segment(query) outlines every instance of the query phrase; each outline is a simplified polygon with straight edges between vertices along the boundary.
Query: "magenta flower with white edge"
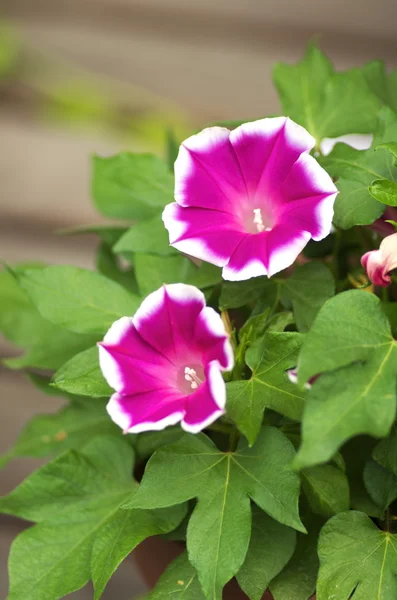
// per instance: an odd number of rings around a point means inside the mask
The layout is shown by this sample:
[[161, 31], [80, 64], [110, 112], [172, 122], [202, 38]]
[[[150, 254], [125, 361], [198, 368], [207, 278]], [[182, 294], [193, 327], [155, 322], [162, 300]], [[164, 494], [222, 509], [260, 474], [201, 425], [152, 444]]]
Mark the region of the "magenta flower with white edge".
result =
[[182, 252], [222, 267], [224, 279], [237, 281], [264, 275], [270, 276], [290, 266], [311, 238], [318, 241], [330, 234], [333, 215], [333, 206], [337, 190], [329, 175], [309, 153], [315, 144], [314, 138], [303, 128], [286, 117], [264, 119], [244, 124], [232, 131], [221, 127], [210, 127], [182, 142], [175, 165], [175, 202], [167, 206], [163, 213], [163, 221], [169, 233], [170, 244]]
[[368, 277], [373, 284], [385, 287], [391, 284], [391, 279], [388, 273], [397, 268], [397, 233], [388, 236], [383, 239], [378, 250], [370, 251], [363, 255], [361, 259], [362, 266], [366, 269]]
[[152, 430], [160, 430], [180, 421], [183, 429], [196, 434], [214, 421], [225, 412], [226, 388], [221, 372], [232, 369], [234, 361], [232, 348], [220, 315], [205, 305], [205, 297], [196, 287], [182, 284], [169, 284], [164, 286], [147, 297], [133, 317], [123, 317], [113, 324], [99, 345], [99, 360], [104, 377], [115, 392], [106, 408], [112, 420], [122, 428], [125, 433], [136, 433]]

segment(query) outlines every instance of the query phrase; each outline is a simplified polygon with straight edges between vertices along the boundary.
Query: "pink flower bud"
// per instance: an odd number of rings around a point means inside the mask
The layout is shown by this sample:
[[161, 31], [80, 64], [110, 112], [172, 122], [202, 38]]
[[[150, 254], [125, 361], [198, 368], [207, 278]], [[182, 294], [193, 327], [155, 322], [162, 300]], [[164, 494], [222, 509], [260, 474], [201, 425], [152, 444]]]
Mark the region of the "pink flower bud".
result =
[[397, 232], [384, 238], [380, 245], [379, 249], [368, 252], [362, 256], [361, 261], [362, 266], [366, 269], [368, 277], [373, 284], [385, 287], [391, 284], [391, 279], [388, 273], [397, 267]]

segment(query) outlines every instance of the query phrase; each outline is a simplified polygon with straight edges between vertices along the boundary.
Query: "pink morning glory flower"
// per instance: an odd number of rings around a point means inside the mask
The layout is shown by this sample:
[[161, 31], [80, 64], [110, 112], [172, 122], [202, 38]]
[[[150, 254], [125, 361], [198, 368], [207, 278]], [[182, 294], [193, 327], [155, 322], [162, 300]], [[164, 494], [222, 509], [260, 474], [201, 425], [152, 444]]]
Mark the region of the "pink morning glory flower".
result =
[[147, 297], [133, 317], [123, 317], [113, 324], [99, 345], [99, 359], [103, 374], [109, 384], [115, 391], [106, 408], [112, 420], [126, 432], [135, 433], [151, 430], [159, 430], [180, 421], [183, 429], [196, 434], [217, 419], [224, 411], [226, 396], [225, 385], [221, 372], [233, 368], [233, 352], [220, 315], [205, 305], [204, 295], [195, 287], [182, 284], [171, 284], [164, 286]]
[[182, 252], [222, 267], [224, 280], [242, 280], [264, 275], [270, 276], [290, 266], [311, 238], [318, 242], [330, 233], [333, 215], [333, 206], [337, 190], [329, 175], [309, 153], [316, 141], [305, 129], [285, 117], [268, 118], [245, 124], [232, 131], [221, 127], [210, 127], [182, 142], [175, 165], [175, 202], [165, 207], [163, 221], [169, 233], [170, 244]]
[[368, 277], [373, 284], [385, 287], [391, 284], [391, 279], [388, 273], [397, 267], [397, 233], [388, 236], [383, 239], [378, 250], [368, 252], [362, 256], [361, 261], [362, 266], [366, 269]]

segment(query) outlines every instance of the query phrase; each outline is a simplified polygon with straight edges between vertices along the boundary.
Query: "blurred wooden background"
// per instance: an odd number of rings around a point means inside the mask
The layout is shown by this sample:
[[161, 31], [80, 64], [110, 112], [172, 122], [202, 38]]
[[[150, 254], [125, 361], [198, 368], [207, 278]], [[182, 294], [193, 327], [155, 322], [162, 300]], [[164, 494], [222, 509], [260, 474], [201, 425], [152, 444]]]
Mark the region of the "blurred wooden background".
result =
[[[74, 65], [101, 78], [111, 92], [130, 83], [142, 102], [154, 107], [162, 104], [184, 112], [196, 125], [205, 124], [217, 119], [239, 119], [278, 113], [279, 106], [271, 81], [271, 68], [276, 60], [294, 62], [300, 58], [309, 39], [316, 37], [338, 67], [353, 66], [374, 58], [384, 59], [389, 67], [397, 66], [396, 42], [397, 0], [332, 0], [199, 0], [41, 0], [0, 0], [0, 15], [13, 25], [24, 43], [35, 54], [54, 58], [69, 66], [68, 77]], [[141, 146], [132, 140], [127, 141], [112, 131], [81, 127], [70, 128], [38, 118], [37, 114], [24, 110], [14, 96], [0, 95], [0, 256], [10, 262], [35, 259], [91, 267], [95, 241], [89, 237], [66, 238], [53, 235], [56, 229], [102, 221], [91, 206], [89, 198], [89, 154], [109, 153]], [[16, 373], [7, 372], [0, 367], [1, 386], [0, 423], [0, 451], [10, 445], [30, 414], [56, 409], [56, 402], [43, 397]], [[109, 589], [106, 598], [131, 599], [142, 590], [133, 573], [131, 565], [126, 564]], [[0, 524], [0, 597], [5, 597], [7, 585], [5, 562], [8, 546], [19, 526], [15, 521], [3, 520]], [[10, 490], [31, 469], [36, 461], [15, 461], [0, 474], [0, 494]], [[9, 353], [9, 345], [0, 341], [0, 357]], [[73, 596], [82, 600], [92, 595], [82, 592]]]

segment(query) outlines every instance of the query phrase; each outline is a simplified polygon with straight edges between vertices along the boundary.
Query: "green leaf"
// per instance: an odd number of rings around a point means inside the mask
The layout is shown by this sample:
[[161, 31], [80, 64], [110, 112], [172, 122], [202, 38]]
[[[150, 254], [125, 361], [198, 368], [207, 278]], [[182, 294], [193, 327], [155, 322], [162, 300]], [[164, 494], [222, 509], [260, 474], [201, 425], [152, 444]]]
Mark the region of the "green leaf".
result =
[[304, 393], [294, 384], [289, 381], [286, 370], [296, 366], [298, 354], [302, 343], [302, 334], [286, 332], [280, 333], [267, 332], [264, 337], [256, 342], [246, 353], [246, 362], [252, 372], [250, 379], [241, 381], [235, 381], [227, 384], [227, 413], [252, 445], [260, 431], [264, 409], [268, 408], [276, 411], [283, 415], [295, 420], [300, 420], [304, 404]]
[[317, 600], [347, 600], [352, 597], [356, 600], [366, 600], [370, 599], [385, 600], [394, 600], [397, 596], [397, 536], [380, 530], [372, 522], [365, 514], [354, 511], [338, 514], [327, 522], [321, 531], [319, 543], [320, 570], [317, 587]]
[[91, 577], [94, 581], [95, 598], [99, 598], [108, 580], [118, 565], [137, 544], [149, 535], [166, 532], [175, 527], [183, 517], [184, 507], [157, 513], [141, 511], [124, 512], [119, 508], [131, 494], [137, 485], [131, 480], [132, 464], [132, 450], [127, 441], [119, 437], [93, 439], [82, 454], [70, 451], [34, 473], [8, 496], [0, 500], [0, 509], [4, 512], [38, 522], [38, 524], [19, 535], [12, 545], [9, 563], [10, 577], [9, 600], [56, 600], [82, 587]]
[[235, 453], [222, 453], [202, 434], [197, 436], [185, 435], [176, 443], [158, 450], [149, 461], [139, 490], [125, 508], [141, 508], [150, 509], [171, 506], [193, 498], [199, 499], [190, 519], [187, 532], [187, 545], [190, 561], [197, 570], [204, 593], [209, 600], [220, 600], [223, 586], [237, 573], [245, 559], [250, 538], [251, 520], [250, 497], [262, 509], [279, 522], [304, 531], [298, 513], [299, 481], [289, 467], [294, 451], [292, 444], [275, 428], [265, 427], [252, 450], [243, 441]]
[[374, 198], [380, 202], [389, 206], [397, 206], [397, 183], [389, 180], [384, 179], [382, 180], [375, 180], [369, 187], [369, 192]]
[[222, 282], [222, 276], [220, 268], [208, 263], [204, 262], [199, 266], [197, 266], [193, 263], [186, 281], [187, 284], [193, 285], [202, 289], [206, 289], [214, 286]]
[[397, 96], [396, 75], [396, 71], [387, 74], [385, 64], [381, 61], [373, 61], [366, 64], [362, 69], [363, 74], [372, 92], [386, 105], [387, 105], [395, 111], [397, 110]]
[[147, 596], [146, 600], [164, 600], [165, 597], [171, 600], [182, 598], [185, 600], [206, 600], [198, 580], [197, 574], [193, 566], [190, 564], [186, 552], [172, 562], [160, 578], [152, 592]]
[[134, 270], [132, 267], [124, 267], [121, 263], [119, 257], [113, 253], [111, 249], [104, 243], [99, 246], [96, 255], [96, 267], [99, 272], [106, 277], [116, 282], [134, 294], [138, 294], [139, 292]]
[[179, 150], [180, 145], [177, 137], [174, 131], [169, 127], [168, 127], [166, 131], [166, 159], [169, 170], [172, 172], [174, 171], [174, 164], [177, 158]]
[[239, 338], [241, 341], [244, 335], [248, 342], [252, 342], [259, 338], [263, 336], [268, 325], [269, 319], [271, 313], [271, 309], [267, 308], [263, 313], [257, 314], [249, 318], [244, 324], [241, 328], [239, 332]]
[[104, 379], [99, 365], [98, 348], [94, 347], [86, 350], [78, 354], [71, 359], [58, 370], [54, 376], [53, 383], [54, 387], [69, 393], [77, 395], [96, 397], [108, 397], [114, 392]]
[[135, 263], [136, 275], [141, 293], [144, 297], [164, 284], [184, 282], [204, 289], [213, 286], [221, 280], [221, 270], [218, 268], [203, 262], [199, 268], [189, 259], [180, 254], [173, 256], [159, 256], [141, 253], [135, 255]]
[[295, 551], [291, 559], [282, 571], [270, 584], [270, 589], [273, 596], [274, 600], [307, 600], [312, 597], [315, 590], [319, 563], [318, 564], [317, 547], [318, 537], [320, 526], [318, 520], [311, 517], [311, 521], [307, 525], [308, 535], [297, 533], [297, 542]]
[[397, 142], [385, 142], [387, 143], [380, 144], [377, 149], [379, 148], [388, 150], [396, 160], [397, 158]]
[[279, 312], [272, 317], [269, 322], [267, 328], [267, 332], [284, 332], [286, 328], [294, 323], [294, 318], [291, 312]]
[[118, 241], [114, 247], [114, 252], [119, 253], [127, 252], [138, 253], [150, 253], [164, 255], [176, 254], [176, 250], [170, 246], [168, 234], [160, 215], [157, 215], [152, 218], [143, 222], [138, 223], [130, 228]]
[[299, 357], [299, 380], [303, 383], [318, 374], [345, 366], [358, 361], [364, 361], [371, 357], [374, 352], [383, 352], [384, 345], [389, 351], [392, 341], [389, 323], [382, 310], [382, 306], [378, 298], [373, 294], [360, 290], [351, 290], [342, 293], [327, 301], [320, 311], [310, 331], [305, 337], [301, 353]]
[[347, 230], [355, 225], [365, 225], [370, 224], [382, 215], [385, 207], [371, 196], [368, 188], [375, 180], [388, 179], [397, 179], [397, 170], [394, 165], [392, 156], [384, 149], [375, 151], [381, 142], [397, 136], [397, 118], [395, 114], [385, 107], [380, 113], [377, 132], [371, 148], [365, 151], [356, 150], [345, 144], [336, 144], [332, 152], [326, 157], [322, 157], [320, 161], [322, 165], [332, 177], [337, 178], [337, 185], [339, 192], [335, 202], [335, 208], [334, 221], [335, 225]]
[[372, 455], [375, 460], [386, 469], [390, 470], [397, 476], [397, 428], [396, 424], [394, 424], [389, 436], [377, 444], [374, 449]]
[[395, 339], [397, 336], [397, 306], [395, 302], [390, 302], [382, 301], [382, 309], [388, 318], [393, 336]]
[[140, 299], [128, 292], [117, 283], [91, 271], [67, 266], [52, 266], [39, 270], [28, 270], [18, 275], [19, 282], [43, 317], [54, 323], [77, 333], [94, 333], [101, 334], [105, 333], [112, 323], [120, 317], [134, 314], [140, 303]]
[[296, 542], [296, 535], [295, 531], [275, 521], [258, 508], [253, 507], [251, 540], [244, 563], [237, 575], [238, 584], [251, 600], [261, 600], [265, 591], [268, 587], [270, 582], [280, 573], [290, 559], [294, 551]]
[[140, 542], [153, 535], [164, 534], [172, 530], [179, 524], [185, 513], [185, 507], [182, 505], [166, 509], [151, 511], [141, 511], [137, 510], [127, 511], [119, 511], [102, 526], [93, 545], [91, 561], [91, 575], [95, 589], [94, 600], [99, 600], [109, 580], [120, 564]]
[[12, 448], [0, 457], [0, 467], [4, 466], [11, 460], [17, 457], [44, 457], [50, 455], [56, 455], [69, 449], [82, 449], [94, 436], [110, 434], [121, 435], [119, 428], [114, 425], [107, 414], [104, 401], [96, 400], [89, 403], [74, 403], [63, 408], [55, 414], [46, 414], [33, 417], [26, 425]]
[[365, 64], [362, 68], [362, 72], [367, 83], [372, 92], [385, 104], [389, 104], [389, 94], [387, 77], [384, 62], [377, 60]]
[[364, 291], [352, 290], [338, 295], [325, 303], [306, 337], [299, 357], [298, 370], [300, 382], [305, 382], [317, 374], [322, 373], [312, 386], [304, 412], [302, 426], [302, 445], [296, 458], [295, 466], [301, 468], [329, 460], [343, 442], [355, 435], [366, 433], [378, 437], [387, 435], [393, 422], [396, 409], [396, 344], [391, 334], [390, 325], [377, 297]]
[[135, 154], [124, 152], [115, 156], [106, 158], [94, 156], [93, 165], [92, 193], [97, 209], [104, 215], [112, 218], [144, 220], [152, 217], [159, 212], [169, 203], [173, 201], [173, 194], [174, 180], [173, 176], [168, 170], [167, 165], [154, 155], [146, 154]]
[[297, 326], [300, 331], [306, 332], [313, 323], [318, 311], [325, 302], [335, 294], [335, 283], [332, 275], [329, 269], [324, 264], [312, 262], [296, 268], [290, 277], [280, 281], [281, 287], [281, 300], [285, 307], [289, 308], [291, 302]]
[[160, 431], [151, 431], [138, 434], [135, 441], [135, 450], [139, 458], [145, 459], [151, 456], [158, 448], [175, 442], [181, 438], [183, 434], [183, 431], [179, 425], [172, 427], [168, 427]]
[[302, 484], [302, 488], [307, 498], [309, 504], [313, 512], [326, 517], [330, 517], [340, 512], [348, 510], [350, 505], [349, 488], [348, 480], [345, 474], [337, 468], [331, 465], [323, 465], [302, 470], [301, 474]]
[[381, 105], [379, 100], [371, 91], [360, 69], [353, 69], [340, 73], [335, 73], [332, 65], [328, 58], [313, 44], [309, 44], [303, 59], [295, 65], [289, 65], [281, 63], [276, 64], [273, 73], [274, 81], [279, 94], [284, 113], [303, 126], [315, 137], [318, 142], [325, 137], [335, 137], [349, 133], [362, 133], [373, 132], [376, 124], [376, 117]]
[[9, 359], [2, 361], [10, 368], [32, 367], [42, 369], [56, 369], [76, 353], [90, 346], [97, 341], [97, 337], [92, 335], [80, 335], [65, 330], [45, 320], [32, 304], [11, 273], [2, 270], [0, 274], [0, 332], [9, 340], [26, 350], [26, 354], [20, 357]]
[[274, 303], [277, 292], [277, 285], [274, 280], [270, 280], [264, 277], [254, 278], [249, 280], [240, 282], [225, 282], [222, 287], [219, 303], [220, 308], [223, 310], [238, 308], [247, 304], [251, 305], [259, 299], [269, 299], [271, 305]]
[[127, 227], [115, 226], [99, 226], [86, 226], [61, 230], [59, 233], [65, 235], [97, 234], [101, 241], [96, 253], [96, 259], [95, 263], [98, 271], [106, 277], [115, 281], [133, 293], [138, 293], [138, 290], [134, 272], [131, 267], [126, 268], [120, 262], [119, 257], [113, 253], [112, 248], [127, 231]]
[[365, 486], [369, 494], [374, 501], [380, 507], [382, 514], [397, 497], [397, 476], [393, 473], [383, 467], [374, 460], [370, 459], [365, 466], [364, 473], [364, 480]]

